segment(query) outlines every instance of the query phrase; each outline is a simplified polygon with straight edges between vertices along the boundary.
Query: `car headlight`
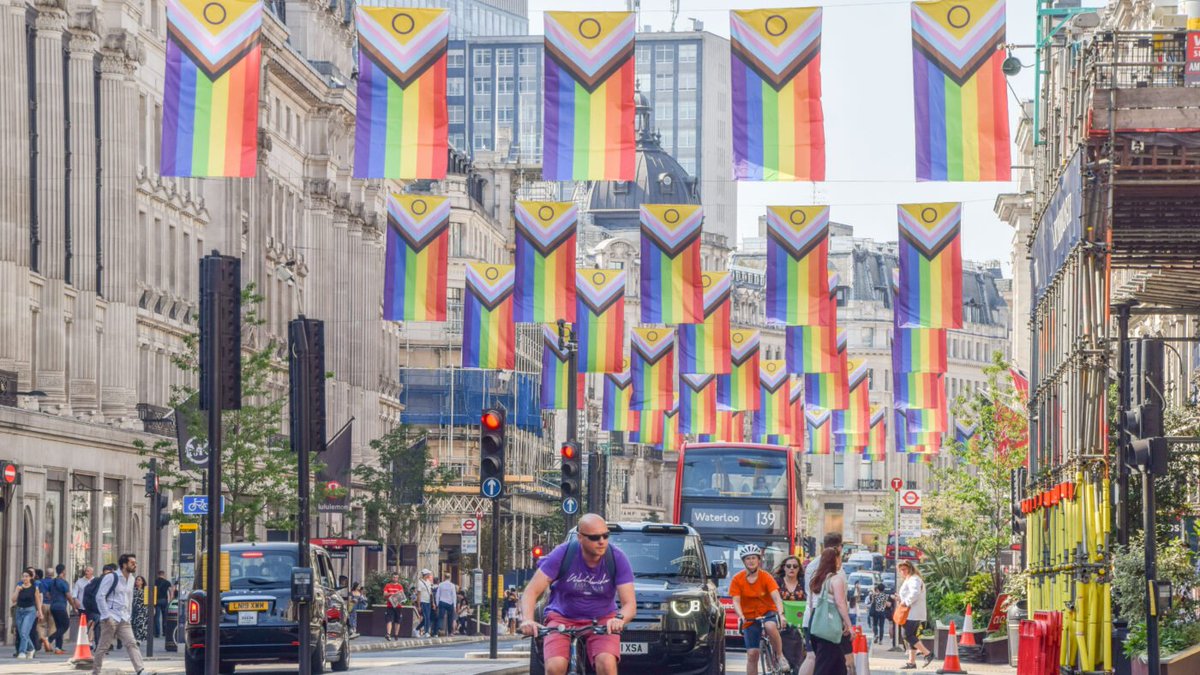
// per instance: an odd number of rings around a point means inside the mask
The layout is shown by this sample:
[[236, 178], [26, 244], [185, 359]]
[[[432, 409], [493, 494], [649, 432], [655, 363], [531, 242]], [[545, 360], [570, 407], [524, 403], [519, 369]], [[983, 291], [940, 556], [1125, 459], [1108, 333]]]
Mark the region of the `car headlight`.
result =
[[684, 599], [680, 600], [672, 600], [670, 603], [672, 613], [680, 617], [686, 617], [692, 614], [700, 611], [701, 604], [698, 599]]

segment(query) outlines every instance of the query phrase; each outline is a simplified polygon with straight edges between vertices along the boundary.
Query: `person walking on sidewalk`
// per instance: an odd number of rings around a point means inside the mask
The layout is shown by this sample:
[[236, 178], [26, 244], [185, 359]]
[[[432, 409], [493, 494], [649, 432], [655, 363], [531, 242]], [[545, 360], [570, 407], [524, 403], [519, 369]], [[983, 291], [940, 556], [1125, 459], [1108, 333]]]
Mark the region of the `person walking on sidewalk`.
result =
[[882, 583], [877, 583], [867, 599], [869, 610], [869, 620], [873, 635], [874, 644], [882, 644], [884, 636], [885, 613], [889, 598]]
[[417, 630], [419, 636], [428, 637], [435, 633], [433, 610], [433, 575], [429, 569], [422, 569], [417, 588], [418, 596], [418, 609], [420, 613], [420, 623]]
[[131, 621], [134, 589], [137, 566], [136, 557], [132, 554], [122, 554], [118, 560], [118, 569], [116, 573], [106, 574], [99, 583], [96, 593], [97, 604], [100, 611], [100, 635], [94, 655], [92, 671], [93, 675], [100, 675], [105, 658], [116, 640], [123, 642], [136, 674], [141, 675], [145, 672], [141, 652], [134, 634]]
[[135, 637], [140, 645], [146, 642], [148, 635], [149, 621], [147, 596], [147, 584], [144, 576], [138, 575], [135, 580], [132, 602], [131, 621]]
[[899, 564], [898, 571], [901, 576], [897, 614], [903, 615], [895, 619], [897, 623], [901, 624], [902, 634], [907, 647], [908, 662], [900, 669], [916, 669], [916, 655], [919, 651], [924, 658], [923, 667], [927, 667], [932, 661], [934, 656], [919, 639], [920, 630], [927, 618], [926, 589], [922, 578], [912, 562], [905, 560]]
[[165, 619], [171, 598], [172, 583], [166, 578], [166, 573], [162, 570], [158, 570], [154, 585], [155, 592], [154, 603], [154, 637], [161, 637], [164, 633]]
[[26, 570], [22, 574], [21, 581], [14, 590], [12, 597], [12, 602], [16, 607], [15, 620], [19, 643], [17, 659], [33, 659], [36, 647], [30, 638], [30, 634], [42, 612], [42, 595], [35, 582], [33, 572]]
[[[55, 630], [51, 637], [54, 649], [54, 653], [60, 655], [64, 654], [63, 645], [64, 636], [67, 632], [70, 624], [68, 609], [71, 593], [71, 586], [65, 576], [65, 565], [60, 563], [55, 567], [56, 576], [45, 585], [49, 591], [49, 602], [50, 610], [55, 626]], [[44, 601], [48, 599], [44, 597]]]
[[436, 598], [438, 606], [437, 624], [434, 631], [440, 633], [443, 629], [446, 636], [451, 635], [455, 624], [457, 590], [456, 585], [452, 582], [450, 574], [446, 573], [443, 581], [436, 588]]

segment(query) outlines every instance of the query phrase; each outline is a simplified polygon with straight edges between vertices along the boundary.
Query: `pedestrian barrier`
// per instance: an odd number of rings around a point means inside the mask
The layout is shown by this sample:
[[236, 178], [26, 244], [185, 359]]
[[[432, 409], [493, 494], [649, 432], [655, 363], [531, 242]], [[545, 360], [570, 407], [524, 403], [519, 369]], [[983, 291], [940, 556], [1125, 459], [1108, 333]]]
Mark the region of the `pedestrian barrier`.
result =
[[973, 647], [978, 646], [975, 639], [973, 622], [972, 607], [969, 602], [966, 606], [966, 610], [962, 635], [959, 642], [959, 646], [969, 646]]
[[962, 669], [958, 653], [958, 646], [955, 622], [951, 621], [949, 625], [949, 633], [947, 637], [947, 642], [945, 655], [942, 668], [938, 669], [939, 674], [946, 674], [965, 675], [966, 671]]
[[87, 620], [86, 614], [80, 613], [78, 633], [75, 650], [73, 655], [67, 662], [71, 664], [81, 665], [90, 665], [93, 660], [93, 656], [88, 635]]
[[1033, 619], [1021, 621], [1019, 632], [1019, 645], [1017, 675], [1057, 675], [1063, 644], [1062, 637], [1063, 617], [1061, 612], [1035, 612]]
[[868, 641], [860, 626], [854, 628], [852, 645], [855, 675], [870, 675], [870, 667], [869, 663], [870, 651]]

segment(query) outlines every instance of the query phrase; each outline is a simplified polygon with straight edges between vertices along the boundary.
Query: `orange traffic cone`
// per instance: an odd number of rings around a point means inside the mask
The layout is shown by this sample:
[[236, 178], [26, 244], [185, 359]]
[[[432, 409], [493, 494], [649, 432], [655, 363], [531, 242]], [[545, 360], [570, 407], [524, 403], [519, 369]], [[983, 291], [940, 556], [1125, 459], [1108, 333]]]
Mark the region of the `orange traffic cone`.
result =
[[959, 646], [969, 646], [973, 647], [978, 646], [974, 636], [974, 631], [972, 611], [970, 603], [968, 603], [966, 609], [963, 631], [959, 642]]
[[958, 654], [958, 648], [955, 624], [952, 620], [950, 624], [946, 650], [943, 667], [936, 671], [940, 674], [950, 674], [965, 675], [966, 671], [962, 669]]
[[855, 675], [870, 675], [869, 656], [869, 650], [868, 641], [860, 626], [855, 626], [852, 646], [854, 661], [854, 671]]
[[93, 661], [93, 656], [88, 635], [86, 614], [81, 613], [80, 616], [78, 633], [76, 643], [76, 647], [73, 655], [67, 663], [78, 664], [84, 663], [89, 664]]

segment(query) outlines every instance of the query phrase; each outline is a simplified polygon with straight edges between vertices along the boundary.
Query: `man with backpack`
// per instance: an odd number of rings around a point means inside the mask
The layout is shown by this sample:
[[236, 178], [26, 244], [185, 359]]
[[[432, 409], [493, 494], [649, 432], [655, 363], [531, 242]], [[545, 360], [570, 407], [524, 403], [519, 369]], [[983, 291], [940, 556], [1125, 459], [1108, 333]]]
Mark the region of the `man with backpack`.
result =
[[[541, 561], [539, 568], [527, 586], [520, 602], [522, 620], [519, 629], [525, 635], [534, 637], [541, 626], [533, 620], [537, 599], [549, 588], [550, 594], [543, 619], [546, 626], [575, 628], [591, 625], [594, 620], [607, 629], [606, 634], [585, 636], [587, 656], [598, 675], [616, 675], [619, 658], [621, 629], [637, 614], [633, 571], [626, 556], [615, 547], [610, 547], [608, 524], [598, 514], [585, 514], [579, 519], [575, 539], [557, 547]], [[570, 640], [564, 635], [553, 633], [544, 637], [542, 649], [546, 675], [563, 675], [567, 671]]]
[[142, 675], [144, 671], [142, 657], [132, 626], [131, 617], [137, 562], [134, 554], [122, 554], [118, 560], [119, 571], [103, 575], [91, 600], [99, 607], [100, 635], [93, 659], [92, 675], [100, 675], [103, 663], [115, 640], [119, 640], [124, 643], [131, 662], [137, 675]]

